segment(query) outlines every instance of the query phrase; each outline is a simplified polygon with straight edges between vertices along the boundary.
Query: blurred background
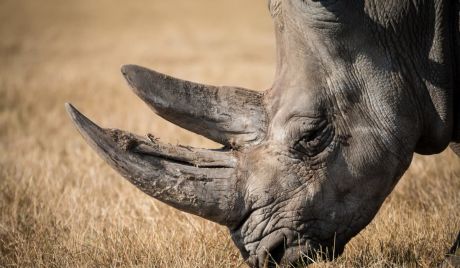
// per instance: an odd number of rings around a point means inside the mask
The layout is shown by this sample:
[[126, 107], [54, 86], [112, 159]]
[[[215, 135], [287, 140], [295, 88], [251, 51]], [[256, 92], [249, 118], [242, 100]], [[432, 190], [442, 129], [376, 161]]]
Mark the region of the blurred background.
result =
[[[218, 85], [232, 85], [261, 90], [269, 88], [274, 75], [275, 51], [272, 23], [264, 0], [252, 1], [179, 0], [159, 1], [84, 0], [74, 1], [50, 0], [0, 0], [0, 266], [141, 266], [164, 267], [245, 267], [225, 228], [172, 209], [144, 195], [110, 169], [84, 142], [68, 119], [63, 104], [70, 101], [101, 126], [124, 129], [139, 134], [152, 133], [165, 142], [203, 147], [218, 147], [214, 143], [177, 127], [154, 115], [129, 89], [119, 71], [121, 64], [132, 63], [148, 67], [183, 79]], [[318, 263], [320, 267], [353, 266], [379, 267], [398, 266], [430, 266], [442, 260], [460, 227], [460, 161], [449, 150], [440, 155], [429, 157], [416, 156], [411, 168], [385, 203], [375, 220], [348, 245], [344, 255], [334, 263]]]

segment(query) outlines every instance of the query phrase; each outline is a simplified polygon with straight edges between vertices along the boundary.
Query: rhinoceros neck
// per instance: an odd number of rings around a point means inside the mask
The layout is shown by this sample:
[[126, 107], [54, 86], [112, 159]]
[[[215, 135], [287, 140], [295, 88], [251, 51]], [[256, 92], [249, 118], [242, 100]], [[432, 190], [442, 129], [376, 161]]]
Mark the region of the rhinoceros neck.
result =
[[458, 33], [458, 19], [454, 19], [453, 10], [455, 10], [453, 1], [438, 0], [431, 3], [434, 7], [431, 21], [427, 26], [428, 32], [426, 43], [431, 44], [426, 58], [424, 58], [420, 66], [423, 72], [423, 82], [425, 86], [428, 99], [424, 110], [424, 132], [420, 141], [417, 147], [417, 152], [427, 154], [431, 154], [440, 152], [446, 148], [452, 138], [454, 126], [459, 119], [455, 117], [454, 104], [454, 96], [458, 82], [458, 76], [455, 69], [455, 54], [453, 47], [455, 37]]
[[377, 20], [383, 28], [383, 35], [382, 42], [389, 46], [388, 51], [393, 61], [398, 63], [400, 73], [409, 81], [409, 85], [406, 89], [410, 95], [417, 99], [417, 106], [414, 111], [418, 113], [421, 131], [419, 140], [416, 147], [416, 152], [423, 154], [434, 154], [443, 151], [448, 145], [452, 137], [454, 121], [453, 100], [453, 94], [455, 86], [455, 57], [453, 49], [454, 35], [458, 28], [458, 21], [454, 21], [453, 14], [455, 7], [453, 1], [443, 0], [435, 0], [433, 1], [405, 1], [407, 10], [400, 13], [406, 16], [396, 21], [386, 21], [384, 16], [379, 16]]

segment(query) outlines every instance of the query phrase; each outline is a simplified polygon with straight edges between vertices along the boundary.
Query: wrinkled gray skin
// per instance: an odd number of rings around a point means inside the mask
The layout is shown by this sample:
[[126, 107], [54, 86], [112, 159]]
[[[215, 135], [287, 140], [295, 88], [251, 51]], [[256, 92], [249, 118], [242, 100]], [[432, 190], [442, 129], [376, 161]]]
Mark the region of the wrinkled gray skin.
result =
[[275, 22], [277, 45], [277, 72], [272, 88], [262, 93], [233, 87], [214, 87], [180, 80], [137, 66], [123, 66], [122, 72], [131, 87], [157, 114], [176, 124], [224, 145], [222, 150], [210, 150], [160, 144], [157, 140], [140, 137], [118, 130], [101, 129], [68, 104], [68, 111], [83, 136], [116, 170], [144, 192], [179, 209], [227, 226], [235, 243], [250, 266], [259, 267], [276, 263], [283, 265], [299, 262], [302, 256], [314, 257], [313, 251], [321, 248], [329, 257], [339, 255], [348, 241], [369, 223], [410, 163], [413, 153], [434, 154], [443, 151], [451, 141], [457, 153], [460, 139], [458, 72], [456, 68], [458, 29], [457, 1], [429, 0], [323, 0], [270, 0], [269, 7]]

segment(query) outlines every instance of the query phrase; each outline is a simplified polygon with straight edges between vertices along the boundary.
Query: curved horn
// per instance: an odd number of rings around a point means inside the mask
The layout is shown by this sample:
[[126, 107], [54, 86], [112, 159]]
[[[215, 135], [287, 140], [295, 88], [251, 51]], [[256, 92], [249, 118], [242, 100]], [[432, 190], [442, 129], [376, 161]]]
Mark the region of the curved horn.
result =
[[222, 144], [232, 147], [240, 147], [251, 144], [257, 143], [262, 140], [265, 134], [266, 122], [266, 116], [263, 101], [263, 94], [258, 92], [234, 87], [218, 87], [194, 83], [178, 79], [135, 65], [127, 65], [122, 67], [122, 72], [129, 84], [137, 95], [147, 103], [158, 115], [175, 124]]
[[231, 151], [216, 151], [161, 144], [157, 141], [144, 138], [119, 130], [103, 129], [88, 119], [70, 104], [66, 104], [67, 111], [79, 131], [89, 144], [116, 170], [124, 177], [145, 193], [165, 203], [183, 211], [194, 214], [224, 225], [230, 226], [238, 217], [236, 202], [238, 193], [235, 173], [236, 159]]

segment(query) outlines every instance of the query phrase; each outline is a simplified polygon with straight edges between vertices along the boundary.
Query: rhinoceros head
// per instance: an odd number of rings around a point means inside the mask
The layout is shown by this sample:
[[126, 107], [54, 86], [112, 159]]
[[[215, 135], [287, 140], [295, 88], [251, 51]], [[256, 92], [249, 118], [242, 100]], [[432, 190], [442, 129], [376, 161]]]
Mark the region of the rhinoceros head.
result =
[[370, 222], [385, 199], [409, 165], [414, 151], [422, 153], [436, 153], [444, 149], [451, 139], [453, 130], [452, 99], [453, 65], [451, 12], [446, 1], [414, 1], [270, 0], [269, 8], [275, 22], [277, 45], [277, 72], [272, 88], [262, 93], [235, 87], [217, 87], [184, 81], [134, 65], [122, 66], [122, 72], [132, 89], [160, 116], [178, 125], [224, 145], [219, 151], [161, 144], [158, 140], [138, 136], [119, 130], [100, 128], [68, 104], [68, 111], [83, 136], [114, 169], [147, 194], [174, 207], [227, 226], [235, 243], [250, 266], [294, 263], [320, 249], [328, 256], [340, 254], [348, 241]]

